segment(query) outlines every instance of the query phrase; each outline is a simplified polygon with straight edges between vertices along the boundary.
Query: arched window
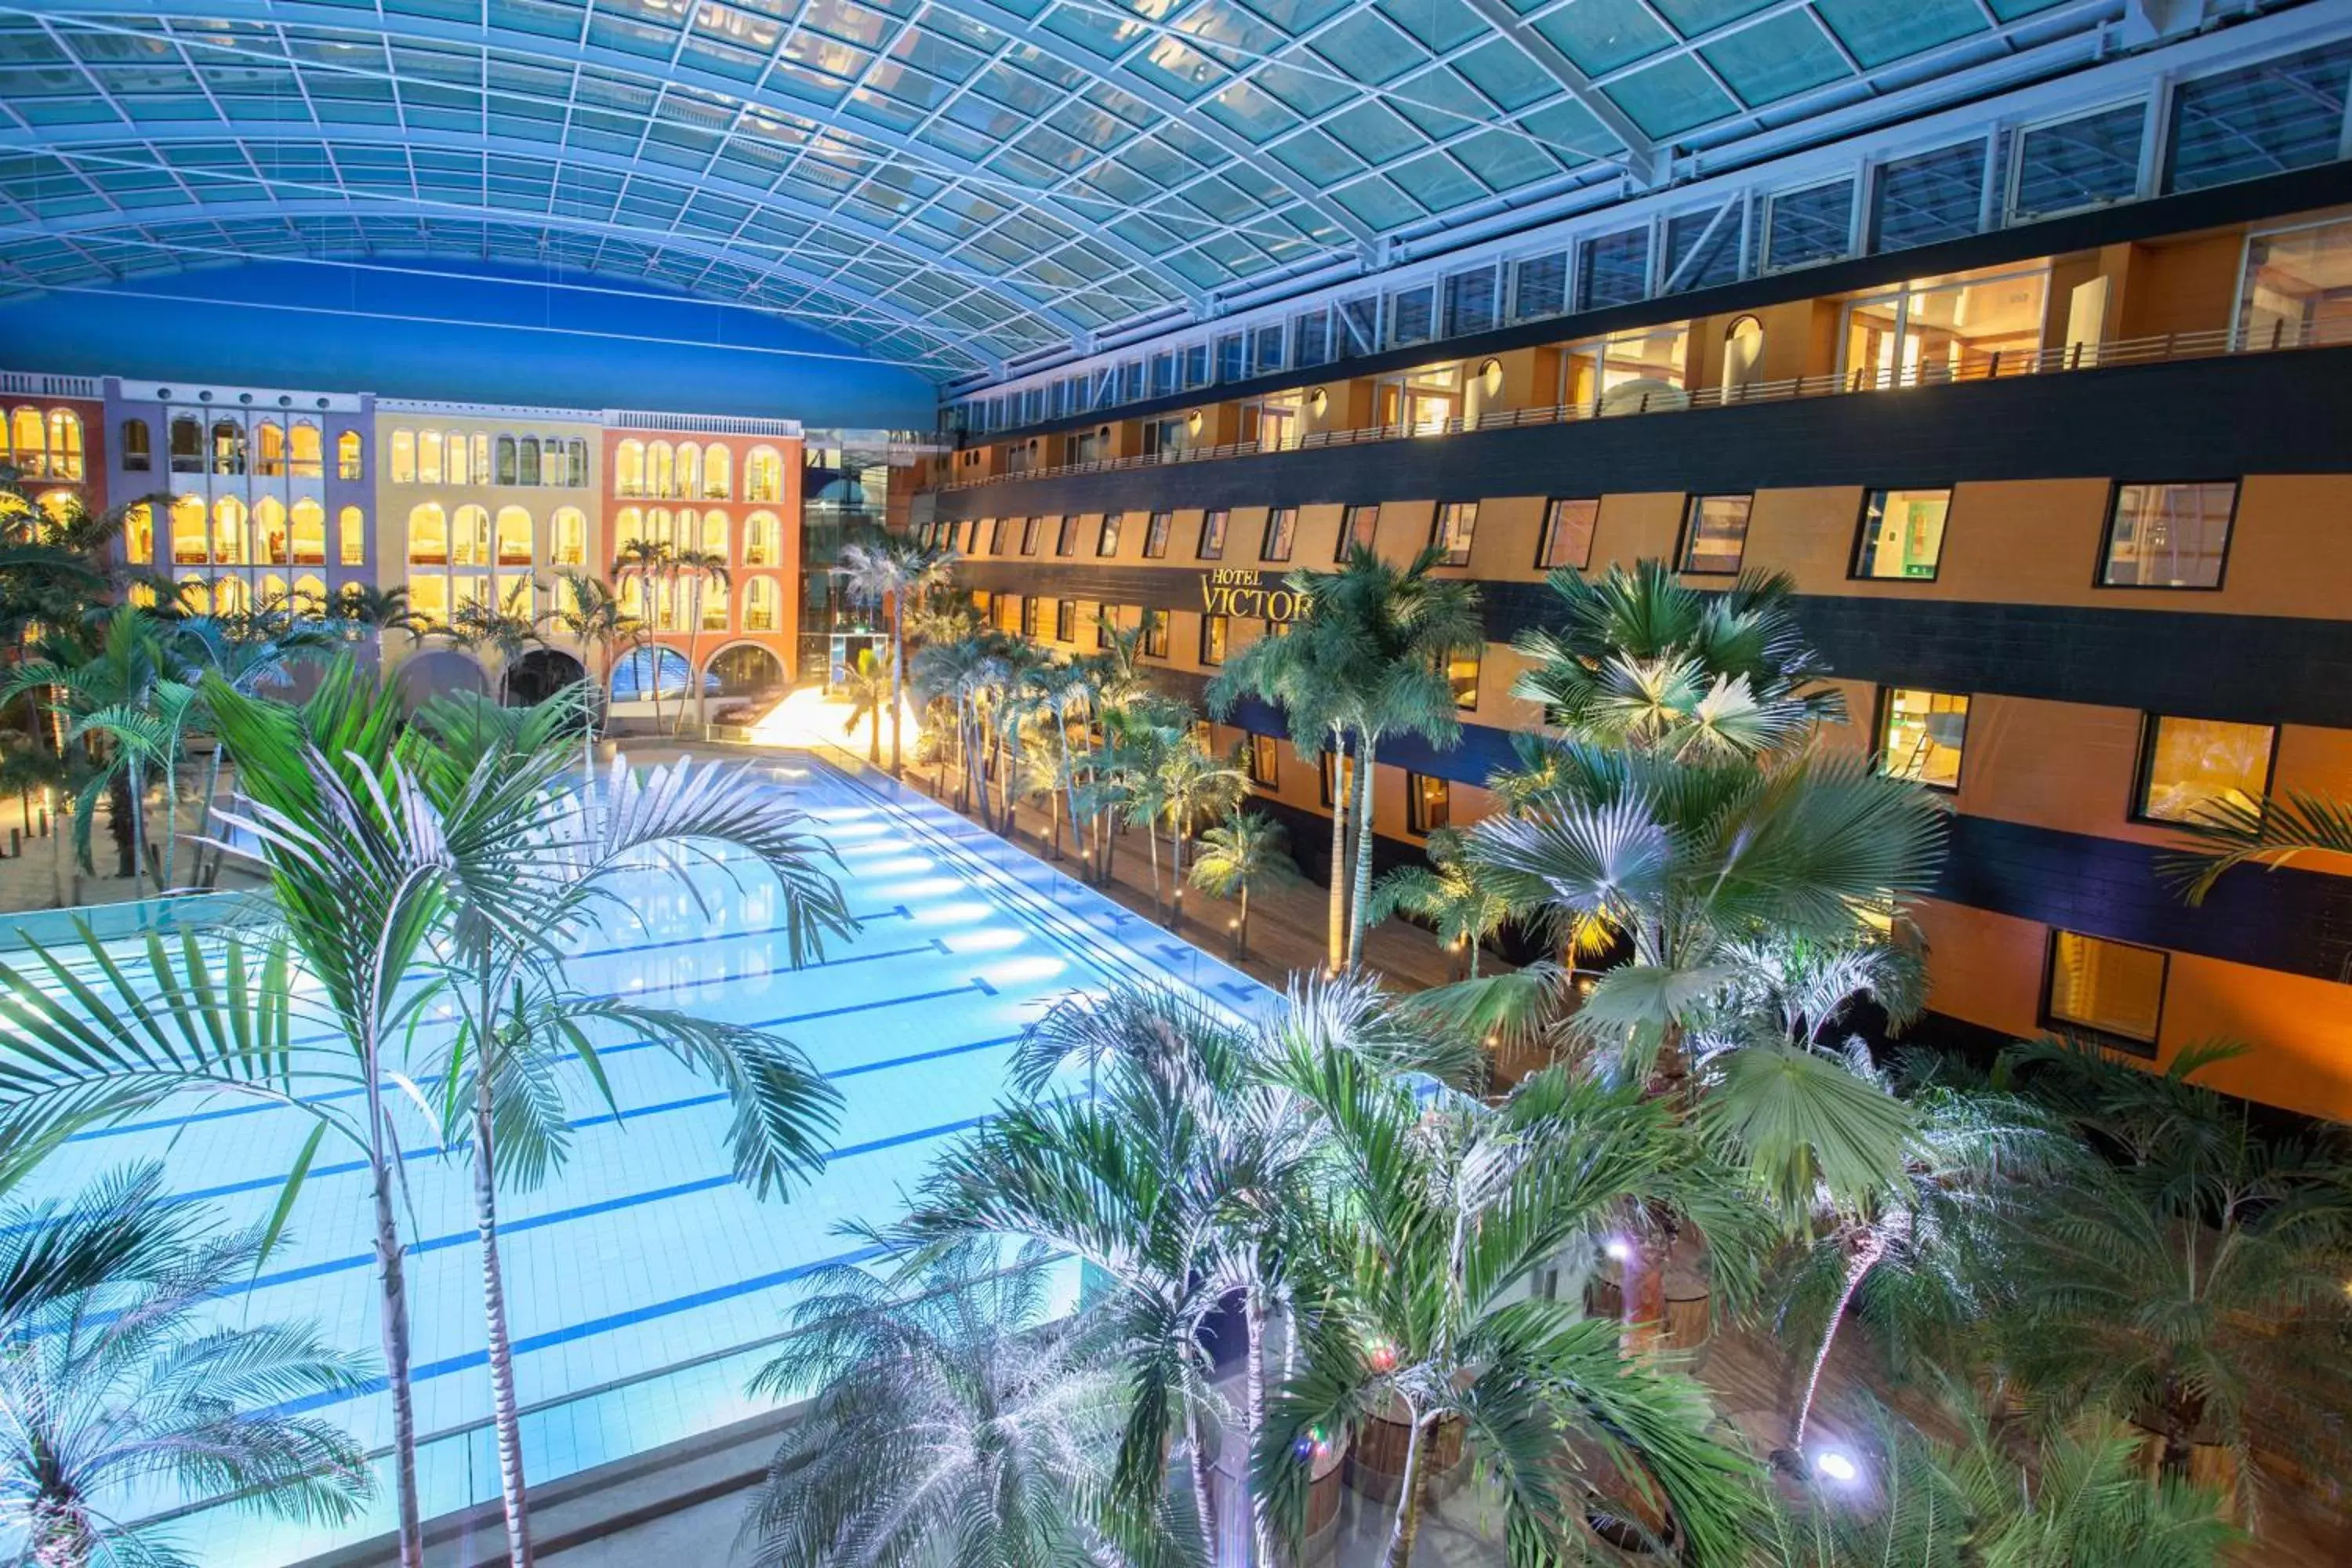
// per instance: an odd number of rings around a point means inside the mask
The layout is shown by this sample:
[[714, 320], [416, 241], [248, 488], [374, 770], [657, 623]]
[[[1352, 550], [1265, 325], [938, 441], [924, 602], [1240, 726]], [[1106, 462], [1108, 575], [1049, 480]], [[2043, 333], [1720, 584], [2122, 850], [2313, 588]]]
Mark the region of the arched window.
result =
[[289, 563], [287, 508], [274, 497], [265, 497], [254, 505], [252, 515], [257, 564], [283, 565]]
[[289, 434], [291, 476], [297, 478], [319, 479], [322, 477], [323, 455], [321, 432], [315, 424], [299, 422], [292, 426]]
[[731, 452], [727, 447], [714, 444], [704, 450], [702, 495], [707, 500], [724, 500], [730, 498], [731, 483]]
[[1743, 390], [1756, 379], [1764, 345], [1764, 331], [1760, 321], [1755, 315], [1743, 315], [1731, 323], [1726, 332], [1721, 384], [1724, 392], [1729, 395]]
[[338, 514], [337, 523], [339, 563], [347, 566], [363, 566], [366, 560], [366, 524], [362, 509], [354, 504], [341, 508]]
[[78, 481], [84, 477], [83, 428], [79, 416], [69, 408], [53, 408], [48, 415], [47, 468], [49, 477]]
[[452, 432], [449, 465], [451, 483], [468, 482], [468, 468], [466, 461], [461, 459], [461, 454], [470, 453], [470, 482], [476, 486], [491, 483], [491, 462], [490, 437], [487, 432], [478, 432], [461, 440], [459, 433]]
[[290, 608], [287, 581], [281, 575], [274, 573], [265, 575], [260, 581], [257, 602], [263, 609], [282, 611]]
[[62, 525], [80, 505], [80, 496], [71, 489], [58, 489], [47, 491], [37, 497], [36, 504], [52, 524]]
[[541, 445], [537, 437], [524, 437], [518, 441], [519, 466], [516, 483], [526, 486], [538, 486], [541, 481]]
[[774, 513], [757, 510], [747, 517], [743, 560], [744, 565], [773, 567], [781, 563], [781, 523]]
[[444, 440], [441, 431], [427, 429], [419, 433], [416, 447], [415, 479], [419, 483], [436, 484], [443, 482], [444, 466]]
[[773, 447], [761, 447], [753, 449], [747, 458], [743, 499], [748, 502], [781, 503], [782, 500], [782, 464], [781, 455]]
[[247, 509], [240, 500], [233, 496], [218, 498], [214, 506], [214, 563], [217, 564], [243, 564], [247, 563], [246, 528], [248, 516]]
[[648, 542], [667, 546], [674, 545], [673, 517], [669, 509], [657, 507], [648, 510], [645, 536]]
[[145, 566], [153, 564], [154, 544], [154, 523], [152, 505], [142, 502], [130, 507], [125, 512], [122, 540], [125, 562], [133, 565]]
[[8, 419], [7, 460], [26, 477], [42, 477], [46, 470], [46, 437], [42, 414], [37, 407], [22, 406], [13, 411]]
[[723, 511], [713, 510], [706, 512], [702, 519], [700, 550], [724, 559], [728, 557], [730, 546], [730, 521]]
[[586, 520], [580, 508], [563, 507], [555, 510], [551, 524], [551, 563], [560, 567], [583, 567], [585, 563], [586, 543]]
[[199, 616], [210, 615], [212, 610], [212, 595], [209, 584], [204, 578], [194, 576], [183, 576], [176, 584], [178, 599], [187, 614]]
[[119, 432], [122, 466], [126, 471], [146, 472], [152, 469], [151, 433], [147, 421], [138, 418], [127, 418], [121, 422]]
[[645, 521], [642, 509], [633, 506], [620, 509], [614, 519], [614, 548], [616, 554], [626, 550], [628, 546], [644, 539]]
[[362, 437], [356, 430], [345, 430], [338, 437], [338, 478], [344, 480], [355, 481], [363, 478], [363, 468]]
[[306, 574], [295, 576], [291, 590], [291, 606], [298, 615], [313, 618], [322, 616], [327, 610], [327, 595], [324, 581], [318, 575]]
[[517, 461], [515, 438], [511, 436], [501, 434], [496, 439], [493, 482], [501, 485], [513, 485], [516, 481]]
[[505, 613], [528, 619], [534, 616], [534, 580], [529, 573], [518, 574], [501, 574], [498, 580], [498, 604]]
[[254, 434], [257, 455], [256, 472], [263, 476], [280, 477], [286, 474], [288, 459], [287, 434], [284, 427], [274, 421], [262, 421]]
[[632, 574], [621, 582], [618, 592], [622, 613], [630, 619], [642, 621], [644, 617], [644, 578]]
[[[463, 431], [451, 430], [446, 433], [446, 481], [453, 485], [467, 483], [467, 437]], [[487, 468], [484, 479], [475, 482], [487, 482]]]
[[522, 508], [510, 506], [499, 509], [496, 521], [496, 563], [501, 567], [520, 565], [528, 566], [532, 563], [533, 526], [530, 514]]
[[314, 500], [304, 498], [297, 500], [291, 510], [292, 563], [298, 565], [324, 565], [326, 557], [325, 514], [323, 507]]
[[752, 576], [746, 581], [743, 591], [743, 627], [748, 632], [776, 632], [780, 627], [780, 597], [776, 579], [765, 576]]
[[417, 444], [415, 433], [405, 427], [394, 430], [391, 438], [390, 479], [394, 484], [406, 484], [417, 482]]
[[698, 591], [701, 602], [701, 628], [706, 631], [724, 631], [730, 624], [730, 591], [725, 584], [714, 578], [701, 581]]
[[212, 596], [213, 614], [221, 616], [239, 616], [248, 613], [251, 607], [251, 594], [249, 586], [243, 578], [226, 576], [215, 579]]
[[199, 473], [203, 471], [203, 439], [201, 424], [192, 416], [183, 415], [172, 418], [169, 432], [169, 454], [171, 471], [183, 473]]
[[451, 529], [450, 563], [454, 566], [485, 566], [488, 564], [490, 536], [490, 517], [486, 508], [470, 504], [457, 508]]
[[245, 432], [235, 419], [224, 418], [215, 422], [211, 427], [212, 471], [217, 475], [241, 475], [247, 472], [247, 447]]
[[616, 494], [625, 497], [638, 497], [645, 493], [646, 468], [646, 447], [640, 439], [625, 439], [615, 447], [614, 483]]
[[696, 499], [700, 492], [701, 450], [698, 443], [688, 442], [680, 445], [677, 454], [674, 494], [680, 499]]
[[409, 515], [407, 535], [407, 559], [412, 565], [446, 565], [449, 555], [449, 531], [446, 513], [438, 503], [425, 503], [412, 508]]
[[658, 498], [669, 498], [673, 493], [674, 471], [674, 454], [670, 444], [665, 441], [655, 441], [648, 446], [646, 471], [647, 494]]
[[588, 443], [583, 438], [573, 437], [567, 442], [568, 459], [568, 472], [565, 482], [570, 488], [584, 488], [589, 481]]
[[172, 502], [170, 516], [172, 559], [174, 565], [204, 564], [209, 561], [206, 505], [201, 497], [183, 494]]

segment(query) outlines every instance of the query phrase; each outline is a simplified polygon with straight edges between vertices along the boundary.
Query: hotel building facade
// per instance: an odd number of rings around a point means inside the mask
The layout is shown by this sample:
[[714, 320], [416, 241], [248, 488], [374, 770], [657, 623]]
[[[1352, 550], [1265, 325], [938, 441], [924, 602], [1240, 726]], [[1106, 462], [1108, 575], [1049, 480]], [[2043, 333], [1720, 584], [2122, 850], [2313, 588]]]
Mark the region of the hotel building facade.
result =
[[[1704, 588], [1757, 571], [1788, 574], [1803, 626], [1834, 668], [1849, 717], [1825, 738], [1945, 794], [1955, 813], [1942, 879], [1916, 913], [1930, 955], [1929, 1031], [1969, 1040], [2078, 1031], [2158, 1063], [2205, 1040], [2249, 1045], [2209, 1080], [2260, 1102], [2352, 1118], [2352, 864], [2238, 871], [2193, 909], [2159, 875], [2179, 823], [2210, 799], [2352, 790], [2352, 134], [2345, 117], [2352, 46], [2251, 26], [1956, 119], [1653, 195], [1467, 265], [1460, 258], [972, 392], [958, 403], [918, 529], [963, 553], [962, 575], [996, 625], [1081, 653], [1097, 606], [1146, 631], [1146, 660], [1189, 691], [1266, 626], [1265, 590], [1296, 567], [1327, 571], [1358, 541], [1399, 563], [1434, 544], [1446, 574], [1481, 584], [1486, 639], [1453, 665], [1464, 738], [1453, 750], [1384, 742], [1374, 809], [1381, 859], [1416, 856], [1429, 830], [1492, 810], [1485, 782], [1541, 716], [1514, 696], [1513, 637], [1552, 613], [1545, 574], [1662, 560]], [[1292, 848], [1319, 876], [1329, 782], [1284, 742], [1278, 713], [1245, 705], [1220, 737], [1247, 746], [1262, 804], [1293, 822]]]

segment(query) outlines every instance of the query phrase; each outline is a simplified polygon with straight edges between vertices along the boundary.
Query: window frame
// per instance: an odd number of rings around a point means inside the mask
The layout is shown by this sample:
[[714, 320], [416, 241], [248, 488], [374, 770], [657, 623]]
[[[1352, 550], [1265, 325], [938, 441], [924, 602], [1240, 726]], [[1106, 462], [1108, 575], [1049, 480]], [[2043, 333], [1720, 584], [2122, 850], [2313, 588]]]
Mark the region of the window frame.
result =
[[[1872, 754], [1878, 761], [1872, 771], [1881, 776], [1898, 779], [1957, 798], [1965, 785], [1968, 751], [1967, 734], [1978, 693], [1945, 690], [1937, 688], [1882, 683], [1878, 687], [1871, 734]], [[1955, 698], [1969, 703], [1968, 711], [1963, 713], [1958, 763], [1950, 784], [1940, 784], [1925, 778], [1904, 779], [1904, 775], [1894, 773], [1885, 765], [1890, 755], [1885, 743], [1896, 691], [1920, 692], [1932, 697]]]
[[[2177, 593], [2218, 593], [2226, 587], [2231, 549], [2236, 540], [2236, 516], [2242, 504], [2244, 477], [2231, 478], [2116, 479], [2110, 481], [2099, 547], [2094, 564], [2093, 588], [2097, 591]], [[2229, 484], [2231, 497], [2213, 583], [2206, 584], [2116, 584], [2107, 581], [2121, 492], [2126, 487], [2203, 487]]]
[[[1223, 561], [1230, 528], [1230, 508], [1218, 508], [1204, 510], [1195, 554], [1198, 559], [1205, 561]], [[1213, 524], [1214, 528], [1213, 541], [1212, 534]]]
[[2274, 784], [2283, 728], [2280, 724], [2257, 725], [2246, 721], [2211, 718], [2202, 715], [2149, 710], [2143, 711], [2137, 755], [2134, 769], [2132, 791], [2127, 803], [2126, 820], [2136, 824], [2176, 831], [2189, 826], [2179, 819], [2153, 816], [2147, 810], [2160, 724], [2167, 719], [2193, 722], [2215, 722], [2264, 728], [2271, 732], [2257, 802], [2267, 802]]
[[[1201, 665], [1205, 668], [1221, 668], [1230, 646], [1230, 616], [1204, 612], [1201, 618], [1197, 650]], [[1220, 646], [1220, 652], [1213, 658], [1210, 653], [1213, 626], [1223, 633], [1216, 639]]]
[[1245, 769], [1249, 781], [1258, 788], [1270, 791], [1278, 789], [1280, 770], [1279, 737], [1253, 731], [1249, 735]]
[[[1484, 685], [1484, 642], [1480, 641], [1448, 650], [1440, 659], [1437, 671], [1447, 680], [1453, 695], [1454, 711], [1458, 713], [1475, 713]], [[1470, 701], [1465, 704], [1454, 673], [1454, 664], [1466, 653], [1473, 669], [1470, 678]]]
[[1097, 559], [1115, 557], [1118, 552], [1126, 513], [1122, 510], [1105, 512], [1099, 526], [1095, 553]]
[[1020, 595], [1020, 635], [1026, 640], [1033, 642], [1039, 640], [1039, 627], [1042, 617], [1041, 606], [1044, 601], [1040, 595], [1032, 593]]
[[1076, 645], [1077, 627], [1076, 608], [1078, 602], [1075, 597], [1056, 597], [1055, 602], [1054, 640], [1059, 644]]
[[1024, 520], [1020, 553], [1024, 556], [1036, 556], [1042, 542], [1043, 515], [1032, 515]]
[[1058, 526], [1054, 554], [1057, 558], [1076, 558], [1081, 514], [1068, 513], [1062, 516]]
[[1172, 529], [1173, 512], [1169, 510], [1155, 510], [1149, 514], [1142, 551], [1143, 559], [1166, 559]]
[[[1952, 510], [1957, 499], [1957, 484], [1948, 483], [1928, 485], [1864, 486], [1853, 544], [1848, 555], [1848, 581], [1907, 584], [1929, 584], [1939, 580], [1942, 555], [1950, 530]], [[1938, 535], [1934, 569], [1926, 576], [1887, 576], [1863, 572], [1863, 552], [1873, 538], [1872, 517], [1872, 498], [1913, 491], [1942, 490], [1947, 499], [1943, 531]]]
[[[1407, 829], [1413, 837], [1425, 838], [1433, 832], [1451, 826], [1451, 781], [1441, 775], [1428, 774], [1408, 770], [1406, 778]], [[1446, 821], [1432, 825], [1424, 817], [1423, 785], [1431, 782], [1440, 785], [1444, 795]]]
[[1164, 607], [1145, 607], [1142, 612], [1141, 628], [1143, 635], [1139, 650], [1140, 657], [1163, 660], [1169, 659], [1171, 612]]
[[[1354, 798], [1353, 787], [1354, 756], [1333, 748], [1325, 750], [1318, 754], [1318, 767], [1321, 805], [1327, 810], [1334, 809], [1337, 786], [1349, 788], [1351, 809]], [[1343, 767], [1348, 774], [1344, 786], [1339, 784]], [[1376, 818], [1378, 803], [1376, 797], [1373, 805]]]
[[[1736, 579], [1745, 568], [1745, 547], [1748, 532], [1752, 526], [1755, 491], [1690, 492], [1686, 494], [1681, 536], [1675, 558], [1676, 575]], [[1738, 562], [1729, 570], [1693, 568], [1690, 564], [1693, 545], [1696, 542], [1701, 504], [1706, 500], [1743, 499], [1747, 505], [1740, 530]]]
[[[1438, 501], [1433, 510], [1430, 540], [1430, 547], [1444, 551], [1436, 564], [1446, 569], [1466, 569], [1472, 563], [1479, 517], [1479, 500]], [[1460, 548], [1460, 558], [1456, 560], [1453, 547], [1446, 545], [1448, 513], [1457, 508], [1468, 508], [1468, 522], [1466, 535]]]
[[[2046, 927], [2044, 958], [2037, 1012], [2038, 1025], [2046, 1032], [2072, 1033], [2108, 1048], [2148, 1061], [2158, 1058], [2169, 993], [2170, 950], [2054, 925]], [[2057, 1016], [2053, 1010], [2056, 970], [2060, 938], [2067, 935], [2156, 954], [2160, 959], [2154, 1032], [2147, 1040]]]
[[[1297, 507], [1270, 506], [1261, 542], [1260, 563], [1272, 564], [1288, 564], [1295, 553], [1298, 516]], [[1278, 538], [1283, 547], [1278, 555], [1274, 549]], [[1283, 525], [1286, 518], [1287, 529]]]
[[[1533, 566], [1535, 570], [1546, 573], [1559, 570], [1585, 571], [1590, 568], [1602, 496], [1549, 496], [1546, 500], [1542, 522], [1538, 531], [1538, 549]], [[1590, 503], [1593, 509], [1592, 526], [1587, 531], [1582, 558], [1577, 562], [1554, 563], [1549, 560], [1558, 525], [1558, 509], [1564, 505]]]
[[1377, 530], [1381, 506], [1376, 503], [1346, 504], [1342, 509], [1334, 554], [1334, 565], [1344, 566], [1352, 559], [1353, 551], [1359, 542], [1355, 538], [1357, 521], [1364, 514], [1369, 513], [1370, 522], [1370, 536], [1360, 542], [1365, 549], [1377, 549]]

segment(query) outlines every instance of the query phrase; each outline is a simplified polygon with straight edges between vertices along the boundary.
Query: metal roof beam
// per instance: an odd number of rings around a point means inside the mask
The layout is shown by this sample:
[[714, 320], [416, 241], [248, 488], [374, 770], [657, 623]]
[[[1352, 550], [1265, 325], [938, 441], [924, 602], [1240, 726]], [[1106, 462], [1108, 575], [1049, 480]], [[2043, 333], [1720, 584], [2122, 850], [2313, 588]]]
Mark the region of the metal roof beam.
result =
[[1661, 184], [1669, 164], [1658, 145], [1607, 95], [1598, 90], [1587, 74], [1547, 37], [1526, 24], [1506, 0], [1466, 0], [1471, 10], [1517, 47], [1624, 146], [1625, 156], [1618, 162], [1638, 188], [1645, 190]]

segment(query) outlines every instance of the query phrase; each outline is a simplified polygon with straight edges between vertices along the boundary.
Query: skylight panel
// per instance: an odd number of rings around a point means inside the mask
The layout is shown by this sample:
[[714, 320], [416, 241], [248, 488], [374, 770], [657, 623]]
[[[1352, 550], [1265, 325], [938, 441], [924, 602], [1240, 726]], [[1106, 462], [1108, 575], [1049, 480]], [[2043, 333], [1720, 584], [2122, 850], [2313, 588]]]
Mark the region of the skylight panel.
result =
[[1748, 107], [1762, 107], [1852, 75], [1844, 58], [1806, 9], [1799, 8], [1767, 19], [1700, 49], [1701, 56]]
[[1814, 0], [1818, 14], [1865, 68], [1872, 68], [1986, 29], [1988, 23], [1973, 0]]

